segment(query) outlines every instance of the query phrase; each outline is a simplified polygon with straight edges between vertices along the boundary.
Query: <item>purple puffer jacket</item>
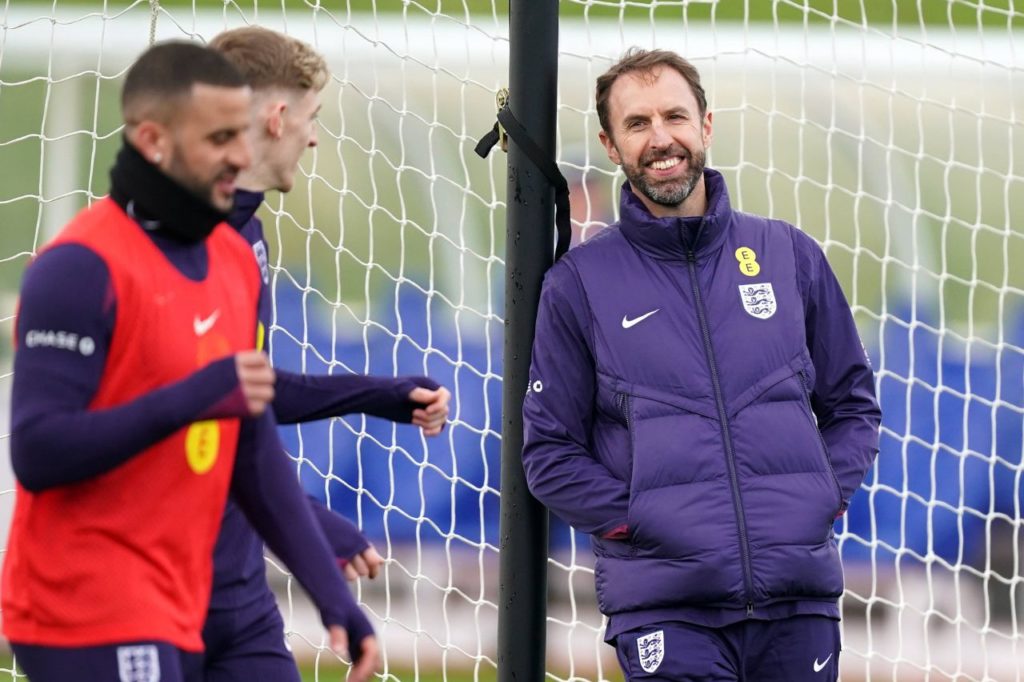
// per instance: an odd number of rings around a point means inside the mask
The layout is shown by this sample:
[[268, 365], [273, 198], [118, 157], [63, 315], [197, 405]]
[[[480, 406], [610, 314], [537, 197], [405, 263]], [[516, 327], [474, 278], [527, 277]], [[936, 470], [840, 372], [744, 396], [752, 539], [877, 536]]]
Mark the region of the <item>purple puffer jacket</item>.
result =
[[[546, 275], [538, 316], [529, 391], [524, 404], [525, 442], [523, 458], [530, 489], [539, 500], [580, 531], [593, 534], [599, 606], [606, 615], [681, 606], [747, 610], [800, 600], [835, 601], [844, 587], [832, 522], [845, 508], [876, 456], [880, 418], [871, 369], [840, 286], [815, 241], [787, 223], [732, 211], [722, 175], [710, 169], [704, 171], [709, 210], [703, 219], [655, 219], [626, 185], [622, 191], [621, 222], [568, 253]], [[629, 532], [623, 541], [601, 537], [625, 525]]]

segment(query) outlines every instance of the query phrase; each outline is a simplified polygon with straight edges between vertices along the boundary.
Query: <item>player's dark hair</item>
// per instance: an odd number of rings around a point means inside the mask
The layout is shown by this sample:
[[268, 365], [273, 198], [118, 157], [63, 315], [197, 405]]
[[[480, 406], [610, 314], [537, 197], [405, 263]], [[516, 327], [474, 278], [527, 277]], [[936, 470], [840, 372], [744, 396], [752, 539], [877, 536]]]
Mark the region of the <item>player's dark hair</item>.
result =
[[620, 76], [632, 73], [648, 75], [660, 68], [666, 67], [677, 71], [688, 83], [698, 104], [700, 116], [703, 120], [707, 107], [706, 94], [701, 84], [698, 70], [687, 60], [674, 52], [663, 50], [648, 50], [633, 46], [622, 57], [597, 79], [595, 101], [600, 124], [605, 133], [611, 135], [608, 107], [608, 101], [613, 84]]
[[175, 109], [173, 100], [190, 95], [193, 85], [200, 84], [232, 88], [246, 87], [246, 81], [236, 68], [218, 51], [195, 43], [180, 41], [168, 41], [155, 44], [141, 55], [128, 71], [123, 85], [121, 103], [125, 122], [131, 124], [137, 122], [142, 115], [157, 115], [166, 119], [173, 115]]

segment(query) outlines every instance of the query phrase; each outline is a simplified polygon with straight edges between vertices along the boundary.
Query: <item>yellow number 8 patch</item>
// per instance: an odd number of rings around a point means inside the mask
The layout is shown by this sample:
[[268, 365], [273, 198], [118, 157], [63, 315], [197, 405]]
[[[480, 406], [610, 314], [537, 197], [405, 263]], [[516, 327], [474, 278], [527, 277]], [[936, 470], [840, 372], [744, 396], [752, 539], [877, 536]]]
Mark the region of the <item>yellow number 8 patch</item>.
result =
[[191, 423], [186, 435], [186, 455], [189, 466], [197, 474], [205, 474], [212, 468], [218, 458], [220, 434], [219, 425], [216, 419]]
[[760, 270], [760, 266], [757, 262], [756, 257], [756, 253], [751, 249], [747, 247], [740, 247], [735, 252], [735, 256], [739, 263], [740, 272], [746, 276], [753, 277], [759, 274]]

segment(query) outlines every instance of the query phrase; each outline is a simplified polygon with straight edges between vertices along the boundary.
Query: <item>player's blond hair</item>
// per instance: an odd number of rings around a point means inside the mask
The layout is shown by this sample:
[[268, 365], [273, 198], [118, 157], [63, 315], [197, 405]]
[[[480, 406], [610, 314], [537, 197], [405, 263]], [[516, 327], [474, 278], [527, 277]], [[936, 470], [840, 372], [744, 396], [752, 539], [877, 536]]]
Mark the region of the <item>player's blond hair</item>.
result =
[[329, 79], [329, 72], [324, 58], [307, 44], [290, 36], [257, 26], [249, 26], [222, 32], [211, 41], [210, 46], [225, 56], [242, 74], [254, 91], [276, 88], [309, 91], [321, 91]]

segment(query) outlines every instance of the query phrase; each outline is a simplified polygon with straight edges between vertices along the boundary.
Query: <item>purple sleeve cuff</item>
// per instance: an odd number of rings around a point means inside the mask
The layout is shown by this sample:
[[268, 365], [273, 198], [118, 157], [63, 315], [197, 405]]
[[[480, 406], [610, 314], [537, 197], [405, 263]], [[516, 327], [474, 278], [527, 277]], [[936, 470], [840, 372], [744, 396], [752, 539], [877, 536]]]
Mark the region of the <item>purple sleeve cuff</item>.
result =
[[362, 649], [361, 642], [367, 637], [374, 636], [374, 631], [372, 625], [361, 610], [358, 609], [351, 613], [351, 617], [343, 625], [347, 632], [348, 636], [350, 653], [354, 662], [359, 661], [362, 656]]
[[248, 406], [243, 392], [238, 380], [236, 364], [233, 356], [215, 362], [208, 366], [209, 373], [205, 378], [209, 385], [203, 388], [214, 388], [226, 386], [234, 386], [230, 390], [222, 394], [222, 396], [197, 416], [196, 420], [214, 419], [236, 417], [249, 417]]
[[361, 532], [355, 524], [345, 517], [329, 509], [317, 500], [308, 496], [310, 508], [326, 538], [335, 557], [349, 562], [357, 555], [369, 548], [370, 542]]
[[412, 412], [421, 405], [408, 400], [408, 394], [417, 387], [424, 387], [435, 391], [440, 385], [427, 377], [416, 376], [400, 377], [377, 377], [355, 374], [333, 375], [308, 375], [278, 370], [273, 407], [278, 421], [284, 424], [304, 422], [356, 413], [361, 413], [402, 423], [409, 423], [412, 419]]

